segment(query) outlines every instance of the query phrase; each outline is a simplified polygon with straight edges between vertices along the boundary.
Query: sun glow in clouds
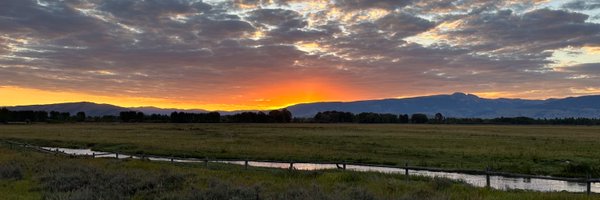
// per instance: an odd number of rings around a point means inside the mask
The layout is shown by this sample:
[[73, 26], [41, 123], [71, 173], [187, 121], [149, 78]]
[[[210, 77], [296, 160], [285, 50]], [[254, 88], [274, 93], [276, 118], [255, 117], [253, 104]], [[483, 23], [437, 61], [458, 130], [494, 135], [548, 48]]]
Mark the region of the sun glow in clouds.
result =
[[580, 48], [569, 47], [561, 49], [555, 50], [553, 52], [553, 56], [549, 59], [555, 62], [552, 66], [556, 71], [563, 71], [567, 68], [574, 65], [586, 63], [600, 63], [600, 47], [592, 46], [585, 46]]
[[[546, 98], [582, 94], [599, 94], [600, 47], [597, 42], [600, 31], [600, 9], [583, 10], [560, 0], [498, 1], [440, 1], [298, 0], [111, 1], [55, 1], [39, 0], [37, 4], [18, 0], [3, 0], [12, 6], [0, 8], [1, 17], [11, 28], [0, 35], [0, 106], [5, 105], [90, 101], [127, 106], [147, 106], [206, 109], [211, 110], [272, 109], [298, 103], [321, 101], [343, 101], [453, 93], [457, 91], [473, 93], [486, 97]], [[579, 1], [589, 7], [589, 1]]]
[[99, 103], [104, 103], [127, 107], [153, 106], [163, 108], [198, 109], [230, 111], [237, 110], [250, 110], [259, 109], [263, 110], [276, 109], [300, 103], [316, 102], [320, 101], [337, 100], [344, 101], [359, 100], [367, 97], [361, 96], [365, 92], [361, 92], [354, 88], [349, 88], [340, 84], [336, 84], [330, 80], [315, 78], [309, 78], [300, 80], [283, 82], [276, 84], [271, 84], [259, 86], [241, 93], [240, 95], [215, 96], [208, 101], [203, 101], [191, 99], [185, 99], [187, 100], [146, 97], [124, 96], [109, 96], [67, 91], [52, 91], [10, 86], [0, 86], [0, 105], [7, 106], [41, 104], [47, 104], [69, 102], [76, 102], [85, 101]]
[[[449, 31], [457, 29], [462, 23], [461, 19], [453, 21], [444, 22], [438, 25], [434, 28], [428, 31], [421, 33], [417, 35], [406, 38], [407, 41], [417, 43], [426, 46], [430, 46], [434, 44], [445, 43], [445, 44], [460, 43], [457, 41], [451, 41], [445, 33]], [[457, 38], [451, 38], [454, 39], [459, 39]]]
[[314, 42], [299, 42], [294, 45], [299, 49], [299, 50], [310, 53], [319, 52], [324, 52], [327, 50], [318, 43]]
[[341, 84], [334, 83], [334, 80], [330, 80], [319, 78], [307, 78], [293, 81], [282, 82], [278, 84], [267, 85], [248, 92], [241, 96], [245, 99], [254, 99], [256, 103], [264, 107], [274, 109], [288, 106], [300, 103], [326, 101], [329, 99], [335, 99], [339, 101], [345, 101], [358, 100], [365, 97], [361, 96], [365, 93], [356, 88], [350, 88]]

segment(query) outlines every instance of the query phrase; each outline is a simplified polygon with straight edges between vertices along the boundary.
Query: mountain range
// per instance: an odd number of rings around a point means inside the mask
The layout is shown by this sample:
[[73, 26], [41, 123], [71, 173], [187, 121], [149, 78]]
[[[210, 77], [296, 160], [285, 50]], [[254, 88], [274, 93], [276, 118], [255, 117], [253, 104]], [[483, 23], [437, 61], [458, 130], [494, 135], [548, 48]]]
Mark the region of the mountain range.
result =
[[195, 110], [173, 109], [168, 109], [153, 107], [122, 107], [109, 104], [99, 104], [91, 102], [75, 102], [71, 103], [59, 103], [55, 104], [35, 105], [18, 106], [10, 107], [6, 107], [10, 110], [17, 110], [15, 111], [24, 110], [41, 110], [50, 112], [51, 111], [68, 112], [72, 114], [79, 112], [85, 112], [89, 116], [119, 115], [120, 112], [125, 111], [136, 111], [143, 112], [146, 114], [165, 114], [167, 115], [175, 111], [180, 112], [186, 112], [201, 113], [209, 111], [197, 109]]
[[[423, 113], [430, 115], [441, 113], [446, 117], [485, 118], [525, 116], [535, 118], [554, 118], [575, 117], [600, 118], [600, 95], [592, 96], [571, 97], [559, 99], [535, 100], [501, 98], [497, 99], [482, 98], [471, 94], [458, 93], [447, 95], [439, 95], [394, 99], [369, 100], [349, 102], [323, 102], [299, 104], [287, 107], [295, 117], [313, 117], [317, 112], [333, 110], [357, 113], [364, 112], [404, 114]], [[99, 104], [88, 102], [78, 102], [74, 103], [67, 103], [6, 107], [11, 110], [38, 110], [68, 112], [72, 114], [82, 111], [90, 116], [117, 115], [122, 111], [139, 111], [149, 114], [169, 114], [176, 111], [200, 113], [208, 111], [198, 109], [190, 110], [158, 108], [154, 107], [135, 107], [129, 108], [106, 104]], [[238, 113], [244, 111], [234, 111], [230, 112], [220, 111], [222, 115]]]
[[505, 98], [493, 99], [482, 98], [471, 94], [459, 93], [455, 93], [450, 95], [439, 95], [397, 99], [368, 100], [364, 101], [346, 102], [331, 102], [298, 104], [287, 108], [296, 116], [311, 116], [320, 111], [329, 110], [336, 110], [356, 113], [363, 112], [388, 113], [424, 113], [430, 115], [437, 113], [441, 113], [445, 116], [465, 118], [481, 118], [512, 117], [523, 116], [535, 118], [550, 118], [579, 117], [596, 118], [600, 117], [600, 96], [589, 96], [571, 97], [560, 99], [534, 100], [516, 99], [509, 99]]

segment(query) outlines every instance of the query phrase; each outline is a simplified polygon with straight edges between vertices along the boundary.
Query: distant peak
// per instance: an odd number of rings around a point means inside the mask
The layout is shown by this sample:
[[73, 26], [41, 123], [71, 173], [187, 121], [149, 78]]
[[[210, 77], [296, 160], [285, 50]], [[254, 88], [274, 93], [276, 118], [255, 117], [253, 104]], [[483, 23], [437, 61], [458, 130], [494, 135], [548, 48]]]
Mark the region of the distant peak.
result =
[[477, 96], [472, 94], [468, 94], [461, 92], [456, 92], [451, 95], [451, 96], [455, 97], [470, 98], [480, 98]]

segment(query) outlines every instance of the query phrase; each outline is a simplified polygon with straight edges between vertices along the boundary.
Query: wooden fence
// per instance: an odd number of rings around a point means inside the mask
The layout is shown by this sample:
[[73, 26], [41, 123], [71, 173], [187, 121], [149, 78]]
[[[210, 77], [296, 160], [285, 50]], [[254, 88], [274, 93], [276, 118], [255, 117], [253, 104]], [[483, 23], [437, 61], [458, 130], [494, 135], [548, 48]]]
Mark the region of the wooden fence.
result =
[[185, 161], [199, 163], [203, 163], [207, 168], [210, 162], [243, 162], [244, 169], [249, 169], [249, 162], [256, 162], [289, 164], [288, 170], [295, 170], [294, 164], [315, 164], [334, 165], [337, 169], [346, 170], [348, 165], [385, 168], [403, 170], [407, 180], [409, 180], [410, 175], [408, 170], [417, 170], [435, 172], [457, 173], [473, 175], [485, 175], [486, 187], [490, 189], [490, 176], [497, 176], [515, 178], [552, 180], [579, 183], [586, 183], [586, 193], [591, 195], [591, 183], [600, 182], [600, 179], [593, 178], [589, 175], [585, 178], [576, 178], [560, 177], [544, 176], [524, 174], [491, 171], [489, 167], [484, 170], [460, 169], [449, 169], [425, 167], [411, 166], [406, 162], [404, 166], [384, 165], [359, 163], [343, 162], [312, 162], [290, 161], [264, 160], [256, 160], [246, 159], [242, 160], [234, 159], [209, 159], [208, 157], [202, 158], [189, 158], [170, 156], [169, 157], [140, 154], [130, 154], [126, 156], [117, 152], [115, 153], [94, 153], [87, 155], [78, 155], [65, 153], [57, 148], [54, 150], [42, 148], [38, 146], [6, 140], [0, 140], [3, 143], [7, 144], [11, 149], [17, 147], [22, 147], [46, 153], [60, 154], [72, 157], [81, 157], [96, 158], [98, 157], [109, 158], [105, 156], [114, 154], [114, 158], [119, 159], [124, 159], [129, 158], [133, 159], [148, 160], [153, 159], [156, 161], [168, 161], [172, 162], [179, 161]]

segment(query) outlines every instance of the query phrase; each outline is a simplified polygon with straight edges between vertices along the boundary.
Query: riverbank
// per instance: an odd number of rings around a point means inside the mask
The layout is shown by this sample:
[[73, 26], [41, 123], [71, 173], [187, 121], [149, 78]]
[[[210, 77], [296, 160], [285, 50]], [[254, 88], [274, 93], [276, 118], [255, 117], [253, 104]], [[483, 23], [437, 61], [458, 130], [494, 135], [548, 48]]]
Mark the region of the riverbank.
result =
[[60, 155], [45, 154], [15, 147], [0, 146], [0, 193], [4, 199], [73, 199], [80, 197], [114, 199], [432, 199], [591, 199], [599, 198], [595, 195], [564, 193], [546, 193], [519, 191], [501, 191], [472, 187], [465, 184], [444, 179], [435, 179], [420, 177], [411, 177], [408, 181], [402, 174], [361, 173], [337, 170], [315, 171], [293, 171], [277, 169], [253, 168], [246, 169], [242, 166], [213, 163], [208, 168], [202, 164], [184, 163], [152, 162], [136, 160], [99, 159], [79, 158]]
[[463, 182], [476, 187], [483, 187], [501, 190], [522, 190], [542, 192], [563, 192], [584, 193], [588, 194], [595, 193], [600, 193], [600, 179], [588, 179], [565, 178], [506, 173], [501, 172], [446, 169], [405, 166], [401, 168], [399, 167], [379, 165], [371, 165], [356, 163], [312, 163], [273, 161], [239, 160], [223, 160], [204, 158], [192, 158], [162, 157], [154, 155], [131, 155], [113, 152], [100, 152], [89, 149], [76, 149], [53, 147], [40, 147], [27, 144], [23, 144], [7, 141], [0, 141], [11, 147], [24, 148], [55, 155], [59, 154], [74, 157], [98, 159], [104, 159], [108, 158], [117, 159], [126, 159], [176, 163], [191, 163], [202, 164], [207, 167], [213, 163], [226, 164], [243, 165], [246, 170], [250, 167], [259, 167], [266, 168], [308, 171], [324, 171], [333, 169], [360, 172], [376, 172], [388, 174], [403, 174], [408, 178], [411, 176], [417, 176], [433, 178], [443, 178], [455, 181]]
[[148, 154], [164, 156], [234, 159], [297, 161], [309, 162], [334, 161], [402, 166], [407, 163], [412, 166], [458, 169], [484, 170], [489, 167], [492, 171], [579, 178], [600, 177], [600, 158], [600, 149], [595, 147], [600, 141], [600, 127], [574, 126], [468, 126], [442, 125], [374, 125], [340, 124], [36, 124], [27, 126], [0, 126], [0, 139], [9, 139], [38, 145], [77, 148], [90, 148], [94, 150], [135, 154]]

